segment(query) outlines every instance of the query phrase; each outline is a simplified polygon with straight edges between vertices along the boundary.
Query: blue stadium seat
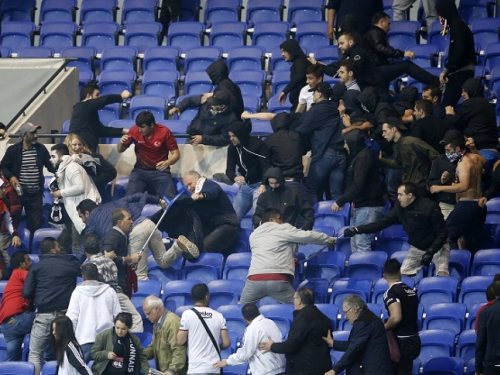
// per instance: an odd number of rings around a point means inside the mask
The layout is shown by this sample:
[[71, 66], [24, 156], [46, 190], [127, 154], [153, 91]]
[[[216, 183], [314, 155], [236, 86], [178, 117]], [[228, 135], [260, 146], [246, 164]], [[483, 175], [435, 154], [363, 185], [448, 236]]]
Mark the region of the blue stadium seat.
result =
[[179, 56], [181, 53], [181, 49], [177, 47], [171, 46], [158, 46], [156, 47], [149, 47], [145, 52], [143, 62], [143, 69], [146, 73], [146, 71], [167, 71], [165, 70], [174, 71], [179, 71]]
[[[0, 44], [4, 47], [9, 47], [11, 50], [11, 52], [18, 53], [19, 48], [33, 45], [35, 26], [33, 22], [11, 21], [7, 22], [3, 22], [2, 25], [0, 37]], [[4, 56], [3, 52], [1, 56]]]
[[153, 335], [151, 333], [147, 332], [135, 332], [134, 335], [136, 335], [139, 339], [143, 348], [147, 348], [151, 343], [153, 339]]
[[[382, 306], [384, 306], [384, 294], [388, 289], [388, 285], [387, 281], [383, 278], [379, 278], [374, 284], [373, 292], [371, 300], [372, 303], [378, 304]], [[412, 288], [414, 288], [414, 281], [411, 277], [403, 276], [402, 278], [402, 282]]]
[[[135, 120], [112, 120], [108, 125], [108, 127], [123, 128], [129, 129], [133, 127], [135, 124]], [[115, 144], [119, 142], [119, 138], [106, 138], [106, 143], [111, 144]], [[119, 192], [120, 196], [121, 197], [125, 196], [125, 188], [123, 191], [123, 195], [121, 195], [122, 193], [120, 189], [122, 187], [119, 187], [120, 193]], [[114, 194], [113, 199], [114, 200], [118, 199]], [[115, 192], [116, 194], [116, 189], [117, 187], [115, 184]], [[128, 182], [128, 177], [126, 177], [127, 179], [127, 184]], [[126, 188], [126, 183], [125, 186]]]
[[445, 37], [446, 36], [441, 35], [441, 31], [444, 29], [438, 19], [432, 23], [428, 32], [428, 37], [427, 42], [430, 44], [438, 45], [441, 52], [444, 52], [446, 48], [449, 44], [449, 38]]
[[242, 95], [259, 97], [260, 98], [264, 98], [265, 92], [265, 87], [266, 73], [263, 71], [233, 71], [229, 73], [229, 78], [236, 84], [240, 87]]
[[495, 224], [496, 224], [500, 223], [500, 199], [498, 198], [493, 198], [486, 203], [487, 209], [487, 214], [486, 223]]
[[241, 0], [206, 0], [204, 20], [208, 27], [214, 24], [228, 22], [235, 22], [240, 21], [241, 17], [241, 12], [242, 6]]
[[76, 37], [77, 25], [72, 22], [47, 22], [42, 25], [40, 32], [40, 38], [39, 45], [52, 48], [56, 53], [60, 53], [62, 49], [66, 47], [70, 47], [76, 45]]
[[88, 23], [113, 22], [117, 22], [116, 21], [117, 0], [82, 0], [80, 7], [80, 25], [82, 26]]
[[351, 294], [357, 294], [366, 302], [370, 301], [372, 285], [372, 281], [369, 279], [346, 278], [335, 281], [335, 282], [332, 288], [332, 292], [330, 296], [330, 303], [336, 304], [339, 308], [342, 308], [342, 304], [345, 297]]
[[244, 305], [240, 304], [234, 304], [232, 305], [225, 305], [217, 307], [217, 311], [223, 315], [226, 320], [226, 324], [229, 331], [235, 332], [238, 336], [238, 337], [242, 338], [247, 327], [247, 325], [244, 320], [242, 316], [241, 310]]
[[418, 287], [418, 291], [419, 303], [423, 305], [426, 311], [429, 306], [436, 303], [452, 303], [456, 301], [458, 282], [457, 278], [451, 277], [440, 276], [438, 277], [428, 277], [421, 280]]
[[[470, 266], [471, 262], [471, 255], [470, 251], [466, 250], [451, 250], [450, 253], [449, 268], [450, 276], [457, 278], [459, 282], [460, 282], [469, 275]], [[433, 262], [429, 268], [429, 276], [435, 276], [435, 266]]]
[[246, 39], [246, 34], [247, 30], [245, 22], [234, 22], [228, 21], [226, 22], [213, 24], [211, 29], [210, 36], [210, 45], [218, 47], [222, 49], [224, 53], [228, 53], [232, 48], [244, 46]]
[[474, 330], [478, 311], [487, 303], [478, 303], [476, 304], [471, 305], [473, 306], [468, 306], [468, 317], [466, 321], [466, 325], [465, 329], [470, 330], [470, 329]]
[[279, 46], [288, 38], [290, 26], [288, 22], [280, 21], [278, 22], [261, 22], [255, 25], [254, 30], [252, 37], [252, 45], [257, 46], [263, 47], [266, 51], [266, 53], [271, 53], [277, 49], [279, 49]]
[[138, 53], [136, 47], [124, 46], [106, 47], [102, 52], [101, 63], [101, 71], [136, 71], [136, 59]]
[[499, 42], [499, 37], [498, 30], [500, 27], [500, 20], [496, 18], [484, 18], [474, 20], [471, 25], [471, 30], [473, 34], [474, 38], [474, 42], [480, 45], [483, 52], [487, 46], [491, 43]]
[[83, 26], [82, 35], [82, 46], [90, 46], [95, 48], [99, 54], [106, 48], [116, 46], [118, 43], [118, 39], [119, 25], [115, 22], [104, 22], [100, 23], [87, 23]]
[[429, 359], [424, 365], [422, 375], [449, 375], [462, 374], [464, 370], [464, 359], [455, 357], [438, 357]]
[[150, 111], [154, 115], [156, 119], [160, 120], [165, 118], [165, 108], [167, 104], [165, 97], [148, 95], [141, 95], [132, 97], [130, 104], [130, 118], [135, 119], [138, 114], [143, 111], [146, 110]]
[[471, 271], [471, 276], [493, 276], [500, 273], [500, 249], [484, 249], [476, 252], [473, 261]]
[[82, 46], [77, 47], [68, 47], [61, 50], [61, 57], [66, 58], [76, 58], [78, 61], [69, 61], [67, 65], [69, 67], [74, 67], [78, 68], [79, 72], [85, 71], [94, 72], [94, 59], [96, 55], [97, 51], [94, 47]]
[[186, 134], [187, 127], [189, 126], [189, 122], [184, 120], [161, 120], [157, 122], [167, 127], [174, 134]]
[[272, 82], [272, 90], [271, 92], [273, 96], [280, 94], [290, 81], [290, 73], [289, 69], [285, 70], [281, 69], [279, 70], [275, 70], [273, 71]]
[[57, 361], [54, 360], [52, 361], [45, 362], [45, 363], [42, 368], [42, 371], [43, 375], [56, 375], [58, 364], [57, 366]]
[[387, 35], [389, 40], [389, 44], [393, 47], [404, 51], [407, 46], [412, 45], [419, 44], [418, 33], [420, 28], [420, 24], [416, 21], [395, 21], [391, 23], [391, 28]]
[[[336, 331], [331, 333], [335, 341], [348, 341], [350, 335], [350, 331]], [[331, 353], [332, 358], [337, 362], [339, 361], [344, 354], [344, 352], [342, 351], [338, 351], [332, 350]]]
[[429, 359], [439, 357], [449, 357], [453, 355], [454, 344], [455, 340], [455, 333], [450, 330], [426, 330], [418, 332], [422, 343], [420, 355], [418, 357], [424, 366]]
[[172, 46], [176, 46], [180, 48], [184, 54], [188, 48], [195, 46], [201, 46], [203, 41], [204, 24], [201, 22], [174, 22], [169, 27], [167, 39], [168, 39], [167, 45]]
[[0, 52], [1, 58], [4, 58], [11, 57], [12, 51], [11, 47], [5, 46], [0, 45]]
[[138, 280], [138, 288], [137, 292], [134, 293], [133, 296], [144, 296], [146, 297], [150, 295], [155, 295], [153, 296], [160, 297], [161, 295], [162, 288], [162, 284], [160, 281], [156, 280]]
[[471, 358], [467, 364], [466, 368], [465, 375], [475, 375], [475, 358]]
[[487, 7], [486, 6], [486, 2], [482, 2], [477, 0], [461, 0], [459, 4], [458, 10], [461, 17], [467, 24], [473, 23], [473, 21], [481, 19], [488, 17]]
[[319, 224], [331, 226], [337, 230], [338, 224], [342, 224], [341, 227], [349, 224], [350, 210], [350, 203], [345, 204], [344, 208], [335, 213], [331, 212], [331, 206], [335, 201], [331, 200], [329, 201], [325, 201], [319, 202], [314, 205], [314, 209], [316, 213], [315, 218], [315, 224]]
[[311, 289], [314, 293], [315, 299], [315, 303], [326, 303], [328, 298], [328, 288], [330, 284], [330, 280], [323, 278], [307, 278], [300, 283], [299, 287], [306, 287]]
[[458, 302], [463, 303], [470, 309], [474, 304], [487, 302], [486, 297], [486, 290], [493, 280], [493, 276], [471, 276], [463, 280], [460, 293], [459, 295]]
[[142, 94], [149, 95], [157, 96], [161, 96], [165, 98], [169, 101], [174, 98], [178, 96], [178, 84], [180, 77], [179, 72], [175, 71], [169, 71], [153, 70], [151, 71], [146, 71], [143, 75], [141, 90]]
[[407, 241], [408, 237], [406, 233], [403, 229], [401, 225], [393, 225], [381, 231], [377, 239], [376, 243], [376, 247], [378, 250], [385, 251], [390, 256], [396, 252], [408, 250], [410, 246]]
[[[153, 257], [154, 256], [148, 256], [148, 277], [152, 280], [159, 280], [164, 287], [168, 282], [178, 280], [179, 278], [179, 271], [182, 267], [184, 262], [184, 258], [182, 257], [178, 258], [171, 266], [165, 269], [161, 269], [157, 264]], [[151, 268], [149, 267], [151, 263]]]
[[60, 234], [62, 231], [61, 229], [51, 228], [41, 228], [37, 230], [36, 230], [33, 236], [32, 244], [31, 253], [36, 254], [40, 254], [40, 244], [43, 239], [47, 237], [53, 237], [57, 239]]
[[273, 134], [273, 130], [270, 121], [256, 120], [252, 120], [252, 129], [251, 134]]
[[121, 119], [120, 118], [120, 104], [118, 103], [113, 103], [115, 104], [110, 104], [98, 110], [98, 113], [100, 121], [106, 126], [108, 126], [111, 122], [112, 121]]
[[[151, 217], [161, 209], [161, 205], [146, 204], [142, 210], [141, 215], [148, 217]], [[150, 257], [148, 257], [148, 270], [150, 267], [150, 263], [149, 265]], [[156, 263], [154, 260], [154, 258], [153, 257], [153, 262]]]
[[179, 280], [168, 282], [164, 287], [163, 297], [164, 305], [167, 309], [174, 312], [177, 307], [187, 305], [192, 305], [193, 301], [191, 295], [191, 290], [193, 286], [200, 283], [200, 280]]
[[206, 46], [201, 47], [192, 47], [187, 50], [184, 63], [184, 71], [186, 72], [204, 71], [214, 62], [221, 59], [222, 51], [221, 47]]
[[134, 22], [146, 24], [148, 23], [152, 23], [156, 21], [156, 10], [155, 8], [157, 4], [157, 0], [124, 0], [122, 7], [122, 25], [128, 26], [129, 23], [134, 23]]
[[320, 61], [328, 65], [339, 60], [338, 55], [338, 47], [333, 45], [329, 45], [327, 46], [323, 46], [319, 47], [314, 50], [314, 58], [318, 61]]
[[222, 254], [216, 253], [202, 253], [196, 261], [186, 261], [184, 268], [182, 270], [182, 279], [195, 279], [200, 282], [207, 283], [212, 280], [216, 280], [221, 278], [222, 270], [222, 266], [224, 258]]
[[248, 0], [246, 8], [246, 20], [249, 26], [252, 27], [256, 24], [262, 22], [272, 22], [281, 21], [283, 18], [283, 11], [284, 7], [283, 0]]
[[0, 21], [34, 21], [36, 6], [37, 8], [37, 0], [27, 0], [23, 1], [15, 0], [9, 1], [3, 1], [0, 7]]
[[248, 274], [248, 270], [250, 266], [251, 258], [251, 253], [243, 253], [231, 254], [227, 257], [223, 273], [224, 279], [228, 279], [245, 280]]
[[320, 254], [308, 261], [305, 270], [305, 278], [323, 278], [332, 281], [344, 277], [346, 257], [344, 253], [330, 251], [326, 251]]
[[293, 314], [294, 308], [292, 304], [277, 304], [273, 305], [269, 305], [261, 306], [259, 310], [261, 314], [275, 322], [280, 330], [284, 335], [288, 334], [289, 328], [293, 320]]
[[482, 59], [483, 60], [483, 64], [487, 69], [491, 71], [494, 67], [500, 66], [500, 42], [494, 42], [496, 43], [491, 43], [487, 45], [486, 45]]
[[17, 362], [14, 361], [10, 362], [0, 362], [0, 375], [33, 375], [35, 370], [34, 364], [30, 362]]
[[256, 46], [246, 46], [242, 47], [233, 47], [228, 50], [228, 54], [227, 63], [229, 71], [238, 70], [263, 70], [264, 68], [265, 57], [264, 56], [265, 52], [264, 48]]
[[47, 22], [75, 22], [76, 10], [78, 4], [76, 0], [43, 0], [41, 6], [39, 18], [40, 18], [40, 24], [42, 25]]
[[99, 77], [98, 87], [101, 95], [114, 94], [121, 94], [123, 90], [127, 90], [133, 93], [135, 84], [136, 74], [134, 71], [102, 71]]
[[283, 112], [290, 112], [292, 105], [289, 100], [289, 98], [287, 95], [285, 103], [282, 106], [279, 102], [279, 93], [274, 95], [269, 99], [268, 104], [268, 112], [271, 113], [277, 114]]
[[[125, 195], [126, 189], [129, 179], [129, 177], [120, 177], [115, 180], [114, 185], [113, 200], [117, 200], [124, 197]], [[135, 123], [134, 121], [122, 120], [116, 122], [117, 124], [118, 125], [113, 127], [124, 127], [131, 128]]]
[[327, 21], [316, 21], [314, 22], [303, 22], [299, 25], [297, 27], [295, 38], [301, 46], [306, 46], [310, 49], [315, 50], [318, 48], [328, 46], [330, 45], [330, 39], [326, 35], [325, 31], [327, 27]]
[[437, 61], [439, 53], [439, 46], [430, 44], [416, 44], [414, 45], [410, 45], [405, 48], [405, 51], [411, 51], [415, 53], [415, 59], [411, 59], [415, 64], [423, 68], [435, 67], [437, 65]]
[[324, 314], [328, 317], [330, 318], [331, 322], [332, 332], [336, 331], [337, 327], [337, 320], [339, 312], [339, 308], [335, 305], [329, 304], [327, 303], [323, 304], [315, 303], [316, 307]]
[[29, 46], [31, 47], [21, 47], [18, 52], [18, 58], [49, 58], [53, 57], [54, 53], [54, 52], [53, 48], [49, 47], [33, 47]]
[[226, 305], [237, 304], [239, 300], [242, 293], [245, 281], [241, 280], [211, 280], [207, 285], [209, 289], [210, 293], [210, 305], [214, 310], [221, 306]]
[[470, 361], [470, 359], [475, 358], [475, 346], [477, 335], [474, 329], [470, 329], [463, 331], [459, 334], [457, 347], [456, 351], [456, 355], [464, 360], [466, 363]]
[[[182, 112], [180, 116], [175, 115], [174, 118], [176, 118], [180, 120], [184, 120], [190, 122], [197, 114], [199, 110], [199, 107], [189, 107], [183, 112]], [[181, 95], [183, 96], [179, 96], [176, 100], [176, 105], [177, 107], [181, 101], [192, 95]]]
[[261, 103], [261, 102], [260, 98], [255, 97], [251, 96], [242, 96], [243, 98], [244, 106], [244, 110], [249, 112], [252, 113], [256, 113], [260, 111]]
[[195, 71], [193, 72], [188, 72], [186, 75], [184, 85], [184, 93], [187, 95], [197, 95], [213, 91], [212, 90], [212, 84], [210, 79], [208, 75], [205, 71]]
[[137, 48], [138, 52], [142, 53], [151, 47], [155, 47], [161, 44], [161, 34], [162, 26], [160, 23], [156, 22], [145, 23], [141, 22], [135, 22], [133, 23], [128, 23], [125, 30], [125, 45]]
[[324, 0], [310, 0], [306, 2], [299, 0], [289, 0], [288, 7], [288, 21], [293, 25], [291, 26], [296, 26], [304, 22], [319, 21], [324, 21]]
[[387, 259], [387, 253], [380, 251], [357, 251], [350, 256], [348, 262], [348, 266], [345, 274], [350, 277], [365, 278], [369, 278], [374, 282], [382, 276], [384, 263]]
[[464, 304], [456, 303], [436, 303], [425, 308], [426, 316], [423, 327], [424, 330], [435, 329], [448, 329], [454, 331], [457, 335], [464, 329], [465, 323], [465, 317], [467, 310], [466, 306]]

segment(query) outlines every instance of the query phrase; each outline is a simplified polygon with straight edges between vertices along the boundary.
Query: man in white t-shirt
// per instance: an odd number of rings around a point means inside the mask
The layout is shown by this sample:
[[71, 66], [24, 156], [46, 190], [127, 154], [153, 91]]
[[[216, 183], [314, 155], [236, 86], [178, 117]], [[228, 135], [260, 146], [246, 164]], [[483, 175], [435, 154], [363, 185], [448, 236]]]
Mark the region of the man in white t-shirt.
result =
[[[218, 312], [208, 307], [210, 298], [209, 290], [206, 284], [198, 284], [193, 287], [191, 292], [196, 312], [191, 309], [186, 310], [181, 317], [180, 327], [177, 336], [177, 343], [184, 346], [189, 340], [188, 351], [188, 367], [187, 374], [217, 374], [221, 371], [214, 368], [213, 364], [221, 359], [219, 354], [221, 350], [230, 346], [230, 339], [227, 330], [225, 318]], [[219, 350], [216, 349], [207, 331], [201, 321], [200, 316], [206, 324], [217, 344], [222, 340]]]
[[282, 342], [282, 334], [275, 322], [261, 315], [257, 306], [251, 302], [243, 306], [242, 311], [243, 319], [248, 325], [243, 338], [244, 345], [231, 355], [225, 360], [221, 360], [214, 364], [214, 368], [222, 368], [242, 364], [248, 361], [250, 369], [252, 374], [273, 375], [284, 374], [286, 365], [284, 355], [271, 352], [270, 351], [265, 353], [258, 348], [259, 344], [269, 340], [269, 338], [276, 342]]
[[315, 87], [318, 83], [323, 82], [324, 66], [320, 64], [315, 64], [309, 66], [306, 70], [306, 85], [300, 90], [298, 105], [295, 112], [298, 113], [303, 113], [309, 110], [313, 102], [313, 92], [309, 92], [309, 90]]

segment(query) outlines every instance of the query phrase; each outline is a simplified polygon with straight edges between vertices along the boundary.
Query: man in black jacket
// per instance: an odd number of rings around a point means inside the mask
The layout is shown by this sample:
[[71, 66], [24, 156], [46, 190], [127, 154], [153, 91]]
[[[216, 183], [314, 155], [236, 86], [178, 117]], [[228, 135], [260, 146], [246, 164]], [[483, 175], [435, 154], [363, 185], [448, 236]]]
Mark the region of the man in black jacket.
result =
[[250, 129], [244, 124], [240, 122], [233, 122], [229, 127], [228, 131], [231, 143], [228, 150], [226, 174], [230, 181], [236, 182], [240, 187], [238, 192], [234, 199], [233, 204], [234, 209], [240, 221], [252, 207], [254, 212], [258, 195], [258, 190], [263, 180], [263, 175], [267, 169], [271, 166], [270, 161], [268, 148], [262, 140], [250, 136]]
[[418, 81], [428, 85], [437, 84], [439, 79], [412, 62], [408, 60], [390, 63], [389, 59], [415, 58], [415, 54], [411, 51], [401, 51], [390, 46], [387, 34], [390, 30], [391, 19], [389, 15], [384, 12], [377, 12], [372, 19], [372, 26], [365, 35], [363, 41], [363, 45], [371, 54], [374, 61], [379, 67], [384, 81], [387, 86], [396, 78], [406, 74], [410, 76]]
[[[345, 144], [349, 157], [347, 172], [346, 189], [344, 193], [332, 205], [332, 212], [337, 213], [339, 209], [351, 201], [354, 205], [354, 212], [352, 216], [354, 226], [362, 225], [377, 221], [382, 218], [384, 206], [383, 194], [379, 169], [371, 151], [366, 146], [364, 135], [356, 129], [344, 134]], [[371, 250], [371, 242], [374, 235], [360, 234], [353, 237], [351, 241], [351, 248], [352, 252], [359, 251]]]
[[433, 115], [434, 106], [430, 100], [421, 99], [416, 101], [413, 111], [413, 115], [415, 119], [410, 128], [410, 136], [419, 138], [428, 144], [440, 153], [444, 153], [444, 147], [441, 142], [445, 134], [450, 128], [449, 122], [443, 120], [435, 117]]
[[401, 273], [411, 277], [415, 276], [423, 266], [429, 266], [432, 260], [436, 266], [437, 276], [449, 276], [448, 266], [450, 250], [447, 238], [448, 233], [444, 219], [438, 204], [429, 199], [417, 196], [417, 187], [412, 183], [404, 183], [398, 187], [398, 201], [387, 215], [380, 220], [369, 224], [356, 227], [347, 228], [344, 232], [344, 237], [351, 237], [360, 233], [375, 233], [395, 224], [401, 224], [408, 235], [408, 241], [411, 246], [401, 268]]
[[99, 137], [120, 137], [129, 131], [126, 129], [113, 128], [102, 125], [98, 115], [98, 110], [109, 104], [116, 103], [120, 103], [124, 100], [129, 98], [133, 95], [129, 91], [125, 90], [119, 95], [114, 94], [110, 95], [99, 96], [99, 88], [94, 84], [90, 84], [83, 87], [80, 92], [80, 102], [74, 105], [69, 131], [68, 132], [78, 134], [92, 152], [96, 152], [99, 141]]
[[332, 330], [330, 318], [323, 314], [314, 304], [314, 292], [310, 288], [302, 287], [297, 289], [293, 297], [293, 303], [295, 308], [293, 321], [288, 334], [287, 340], [280, 343], [276, 343], [271, 340], [263, 342], [259, 345], [259, 349], [266, 352], [268, 351], [285, 354], [286, 360], [286, 369], [285, 373], [288, 375], [323, 375], [332, 369], [331, 361], [329, 351], [327, 344], [323, 342], [322, 337], [326, 336]]
[[331, 199], [335, 200], [339, 198], [343, 191], [346, 165], [346, 153], [343, 147], [342, 128], [339, 115], [338, 110], [334, 103], [328, 99], [332, 94], [332, 90], [329, 84], [323, 82], [316, 85], [312, 90], [315, 93], [313, 99], [315, 104], [310, 110], [301, 117], [301, 123], [296, 129], [297, 133], [304, 137], [306, 136], [310, 137], [312, 155], [307, 184], [316, 192], [318, 200], [322, 200], [322, 197], [327, 181], [329, 181]]
[[217, 85], [212, 93], [203, 94], [202, 101], [203, 102], [211, 96], [219, 92], [219, 90], [229, 92], [230, 102], [230, 108], [234, 113], [237, 119], [239, 118], [244, 110], [244, 104], [240, 88], [229, 78], [229, 73], [228, 68], [225, 62], [221, 60], [217, 60], [207, 67], [206, 72], [209, 76], [213, 85]]
[[297, 227], [300, 217], [303, 219], [302, 230], [312, 230], [315, 218], [315, 213], [311, 204], [305, 199], [303, 199], [298, 191], [291, 187], [286, 186], [282, 171], [278, 167], [270, 167], [264, 175], [264, 182], [262, 186], [266, 186], [266, 191], [260, 194], [257, 201], [257, 205], [253, 217], [253, 224], [255, 228], [260, 226], [262, 216], [265, 210], [269, 208], [275, 208], [279, 210], [281, 214], [282, 221]]
[[436, 9], [439, 15], [445, 19], [444, 35], [449, 34], [448, 38], [450, 42], [448, 57], [445, 67], [439, 77], [440, 83], [446, 86], [442, 102], [445, 107], [449, 105], [454, 106], [459, 100], [463, 83], [469, 79], [474, 77], [476, 58], [474, 39], [470, 27], [464, 22], [460, 16], [456, 6], [455, 0], [441, 0], [436, 4]]
[[285, 61], [292, 63], [290, 70], [290, 81], [280, 94], [279, 97], [279, 103], [284, 105], [287, 95], [289, 95], [289, 100], [292, 105], [291, 112], [295, 112], [298, 102], [300, 91], [306, 84], [306, 70], [311, 64], [306, 55], [303, 51], [298, 42], [294, 39], [288, 39], [280, 45], [280, 48]]
[[19, 196], [20, 205], [25, 208], [27, 219], [27, 227], [32, 234], [41, 227], [43, 201], [44, 185], [45, 181], [43, 171], [44, 166], [50, 172], [54, 174], [56, 170], [50, 162], [50, 157], [49, 153], [44, 145], [37, 142], [37, 130], [42, 126], [26, 123], [21, 126], [19, 130], [22, 141], [15, 144], [7, 149], [1, 163], [5, 178], [9, 180], [11, 185], [17, 190], [17, 185], [22, 191], [22, 195]]
[[47, 237], [40, 243], [40, 262], [32, 266], [26, 278], [23, 288], [23, 297], [34, 301], [37, 311], [31, 333], [28, 361], [35, 365], [35, 374], [39, 375], [41, 370], [41, 363], [42, 355], [48, 343], [52, 330], [51, 323], [57, 316], [64, 315], [68, 307], [71, 295], [76, 286], [77, 277], [81, 275], [80, 264], [76, 257], [69, 255], [61, 254], [61, 249], [55, 238]]
[[496, 375], [500, 373], [500, 337], [498, 328], [500, 324], [500, 281], [493, 281], [492, 288], [495, 298], [495, 302], [490, 306], [483, 310], [479, 316], [478, 323], [475, 358], [476, 368], [476, 374], [492, 375]]
[[349, 375], [376, 374], [393, 374], [393, 370], [386, 333], [381, 318], [369, 310], [366, 304], [359, 295], [349, 295], [344, 299], [342, 308], [345, 318], [347, 318], [352, 326], [348, 341], [338, 341], [333, 339], [330, 334], [324, 340], [336, 351], [344, 351], [345, 353], [337, 363], [333, 366], [333, 370], [329, 371], [324, 375], [336, 375], [345, 370]]

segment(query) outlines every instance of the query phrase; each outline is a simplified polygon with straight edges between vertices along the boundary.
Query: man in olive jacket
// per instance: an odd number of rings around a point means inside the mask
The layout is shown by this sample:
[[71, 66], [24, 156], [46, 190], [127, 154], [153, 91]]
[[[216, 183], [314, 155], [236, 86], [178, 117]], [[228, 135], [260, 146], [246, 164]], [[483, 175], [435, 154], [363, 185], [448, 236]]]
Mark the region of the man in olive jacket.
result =
[[163, 302], [160, 298], [153, 296], [148, 296], [143, 303], [143, 310], [150, 321], [154, 324], [153, 333], [153, 341], [144, 351], [148, 360], [153, 358], [155, 359], [156, 369], [166, 374], [170, 373], [173, 375], [182, 375], [186, 374], [186, 346], [177, 345], [177, 335], [180, 325], [180, 318], [175, 314], [167, 311], [163, 306]]

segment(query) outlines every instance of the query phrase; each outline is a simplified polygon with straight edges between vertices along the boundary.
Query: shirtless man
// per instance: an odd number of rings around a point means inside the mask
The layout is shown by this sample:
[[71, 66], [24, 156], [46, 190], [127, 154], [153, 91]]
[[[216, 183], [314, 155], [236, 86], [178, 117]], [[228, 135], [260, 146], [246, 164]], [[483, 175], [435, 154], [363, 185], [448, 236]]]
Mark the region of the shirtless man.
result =
[[[445, 151], [449, 156], [450, 161], [457, 163], [455, 178], [451, 186], [445, 186], [435, 185], [431, 186], [430, 191], [433, 194], [443, 192], [456, 194], [457, 203], [454, 210], [449, 215], [446, 222], [449, 235], [450, 245], [453, 250], [458, 248], [458, 240], [462, 235], [464, 243], [461, 240], [460, 248], [468, 249], [473, 253], [480, 249], [483, 229], [486, 217], [486, 212], [485, 199], [482, 199], [481, 180], [483, 169], [486, 163], [486, 159], [482, 155], [477, 152], [472, 138], [465, 139], [461, 133], [455, 130], [450, 131], [455, 132], [456, 137], [451, 139], [445, 135], [446, 142], [445, 147]], [[467, 146], [472, 152], [466, 151]]]

